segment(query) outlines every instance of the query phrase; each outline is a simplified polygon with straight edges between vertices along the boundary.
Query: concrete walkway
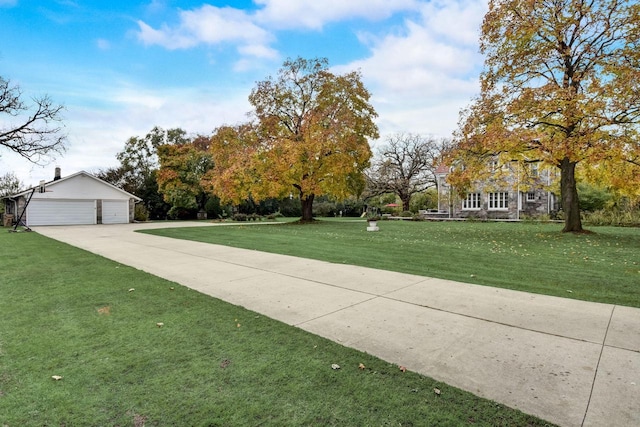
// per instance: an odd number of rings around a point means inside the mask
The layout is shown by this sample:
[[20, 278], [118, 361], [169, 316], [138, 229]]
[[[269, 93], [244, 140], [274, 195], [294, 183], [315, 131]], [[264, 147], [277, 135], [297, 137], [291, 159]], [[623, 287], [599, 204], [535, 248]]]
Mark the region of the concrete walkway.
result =
[[412, 370], [563, 426], [640, 426], [640, 309], [559, 298], [358, 267], [140, 234], [133, 230], [174, 226], [206, 225], [202, 223], [152, 223], [102, 226], [36, 227], [36, 232], [184, 285], [209, 295], [249, 309], [343, 344], [369, 353]]

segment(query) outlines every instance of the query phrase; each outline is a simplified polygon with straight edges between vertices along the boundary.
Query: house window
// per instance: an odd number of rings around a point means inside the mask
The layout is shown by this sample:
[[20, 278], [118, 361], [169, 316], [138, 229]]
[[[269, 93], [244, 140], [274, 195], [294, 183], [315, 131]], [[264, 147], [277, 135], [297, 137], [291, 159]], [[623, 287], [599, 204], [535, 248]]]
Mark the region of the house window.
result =
[[479, 210], [481, 207], [481, 197], [480, 193], [469, 193], [466, 198], [462, 201], [462, 209], [465, 210]]
[[496, 192], [488, 194], [488, 210], [504, 210], [508, 209], [508, 192]]
[[526, 198], [527, 202], [532, 202], [536, 200], [536, 193], [534, 192], [527, 192]]

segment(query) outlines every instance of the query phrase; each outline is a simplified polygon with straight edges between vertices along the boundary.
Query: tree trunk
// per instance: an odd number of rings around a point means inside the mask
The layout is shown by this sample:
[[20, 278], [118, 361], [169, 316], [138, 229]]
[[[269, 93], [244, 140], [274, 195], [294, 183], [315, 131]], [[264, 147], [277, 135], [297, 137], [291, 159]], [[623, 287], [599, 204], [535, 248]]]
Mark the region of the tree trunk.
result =
[[580, 208], [575, 177], [575, 170], [576, 162], [571, 161], [566, 157], [560, 162], [561, 174], [561, 192], [562, 206], [565, 218], [565, 224], [562, 232], [583, 232], [580, 214]]
[[300, 201], [301, 199], [302, 215], [301, 221], [306, 222], [313, 221], [313, 203], [315, 195], [311, 194], [309, 195], [301, 196]]
[[410, 201], [411, 195], [402, 195], [401, 197], [403, 209], [403, 211], [410, 211]]

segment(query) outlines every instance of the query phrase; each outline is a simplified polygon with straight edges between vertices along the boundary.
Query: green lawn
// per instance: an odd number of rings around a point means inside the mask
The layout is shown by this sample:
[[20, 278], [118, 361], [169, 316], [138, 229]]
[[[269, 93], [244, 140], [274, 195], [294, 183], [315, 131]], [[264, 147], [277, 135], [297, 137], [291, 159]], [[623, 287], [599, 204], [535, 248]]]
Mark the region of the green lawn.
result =
[[[186, 288], [33, 233], [0, 233], [0, 426], [315, 426], [412, 426], [423, 425], [454, 426], [539, 426], [547, 423], [411, 372], [401, 372], [397, 366]], [[293, 227], [279, 228], [277, 233], [305, 234], [323, 227]], [[351, 224], [328, 224], [327, 229], [339, 230]], [[261, 227], [252, 232], [271, 233], [277, 228]], [[238, 236], [244, 229], [218, 231]], [[366, 239], [384, 238], [386, 232]], [[339, 370], [331, 369], [333, 363], [341, 365]]]
[[376, 268], [584, 300], [640, 307], [640, 228], [592, 227], [593, 234], [568, 234], [560, 232], [561, 226], [557, 224], [488, 222], [436, 222], [380, 221], [380, 232], [367, 232], [364, 220], [323, 220], [311, 225], [289, 224], [161, 229], [146, 232], [159, 235], [291, 255], [328, 261]]

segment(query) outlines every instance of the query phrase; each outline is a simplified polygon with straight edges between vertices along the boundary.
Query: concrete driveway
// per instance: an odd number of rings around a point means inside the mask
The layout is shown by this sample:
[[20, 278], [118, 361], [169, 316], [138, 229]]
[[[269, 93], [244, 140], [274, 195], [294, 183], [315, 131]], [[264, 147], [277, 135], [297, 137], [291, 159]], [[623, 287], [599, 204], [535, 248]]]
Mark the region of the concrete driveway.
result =
[[36, 232], [178, 283], [209, 295], [249, 309], [340, 343], [369, 353], [412, 370], [563, 426], [640, 426], [640, 309], [559, 298], [358, 267], [135, 233], [139, 229], [209, 225], [205, 223], [151, 223], [146, 224], [48, 227], [34, 227]]

